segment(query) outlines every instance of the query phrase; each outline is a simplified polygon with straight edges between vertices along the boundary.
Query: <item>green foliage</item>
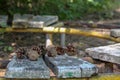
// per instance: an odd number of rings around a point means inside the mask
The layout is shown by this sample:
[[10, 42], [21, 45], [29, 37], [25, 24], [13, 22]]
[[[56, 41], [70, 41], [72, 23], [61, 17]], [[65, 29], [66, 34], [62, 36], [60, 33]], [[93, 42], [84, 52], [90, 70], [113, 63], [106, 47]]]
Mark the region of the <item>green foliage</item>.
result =
[[5, 52], [9, 52], [13, 50], [13, 47], [9, 46], [5, 46], [4, 49]]
[[[91, 14], [95, 14], [96, 16], [105, 18], [109, 18], [113, 15], [112, 12], [113, 7], [118, 3], [120, 3], [120, 0], [0, 0], [0, 14], [7, 14], [12, 15], [16, 13], [26, 14], [29, 13], [43, 15], [58, 15], [62, 20], [67, 19], [71, 20], [72, 19], [79, 19], [84, 18], [84, 16]], [[116, 1], [117, 1], [119, 2], [116, 3]]]

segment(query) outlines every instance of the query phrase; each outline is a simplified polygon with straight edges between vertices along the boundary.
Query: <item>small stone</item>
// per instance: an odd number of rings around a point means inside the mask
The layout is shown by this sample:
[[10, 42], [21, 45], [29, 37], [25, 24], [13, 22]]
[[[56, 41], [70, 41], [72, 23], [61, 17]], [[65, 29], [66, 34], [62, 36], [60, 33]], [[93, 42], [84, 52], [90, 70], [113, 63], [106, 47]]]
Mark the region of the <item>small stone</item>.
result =
[[110, 34], [112, 37], [117, 37], [115, 38], [120, 37], [120, 29], [111, 29]]
[[80, 50], [78, 52], [78, 57], [82, 57], [80, 58], [85, 57], [88, 55], [84, 52], [85, 51]]
[[113, 64], [113, 68], [114, 72], [120, 72], [120, 65], [116, 64]]
[[91, 63], [94, 63], [94, 60], [90, 57], [83, 57], [82, 59]]
[[98, 64], [94, 64], [97, 66], [99, 74], [100, 73], [104, 73], [105, 71], [105, 63], [102, 63]]
[[106, 62], [105, 65], [105, 73], [113, 73], [113, 63]]
[[16, 46], [18, 44], [14, 43], [11, 43], [11, 46]]
[[5, 69], [10, 61], [8, 60], [0, 60], [0, 69]]
[[10, 52], [9, 58], [13, 58], [16, 54], [15, 52], [11, 53]]

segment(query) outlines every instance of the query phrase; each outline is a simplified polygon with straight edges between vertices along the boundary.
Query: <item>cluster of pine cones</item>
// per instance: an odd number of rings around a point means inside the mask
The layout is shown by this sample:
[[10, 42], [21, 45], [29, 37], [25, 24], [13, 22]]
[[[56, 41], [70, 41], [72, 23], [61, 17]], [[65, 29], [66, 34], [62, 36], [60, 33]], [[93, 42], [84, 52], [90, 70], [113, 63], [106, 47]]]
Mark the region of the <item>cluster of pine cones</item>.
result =
[[63, 48], [59, 46], [55, 47], [57, 46], [52, 45], [48, 46], [47, 49], [47, 55], [50, 57], [54, 57], [58, 55], [64, 55], [65, 53], [70, 56], [76, 55], [77, 53], [77, 49], [71, 44], [68, 45], [64, 48]]
[[18, 59], [25, 59], [26, 58], [33, 61], [37, 60], [44, 52], [45, 51], [45, 47], [42, 45], [38, 46], [32, 46], [30, 49], [22, 47], [17, 49], [15, 52]]
[[44, 45], [37, 46], [33, 46], [30, 48], [29, 49], [27, 48], [22, 47], [17, 49], [15, 52], [18, 59], [25, 59], [26, 58], [33, 61], [38, 59], [40, 56], [45, 55], [46, 52], [49, 57], [54, 57], [58, 55], [64, 55], [65, 53], [69, 55], [69, 56], [76, 55], [77, 54], [77, 50], [76, 49], [73, 45], [70, 44], [68, 45], [64, 48], [60, 47], [61, 46], [57, 46], [57, 47], [53, 45], [51, 45], [46, 48], [45, 47]]

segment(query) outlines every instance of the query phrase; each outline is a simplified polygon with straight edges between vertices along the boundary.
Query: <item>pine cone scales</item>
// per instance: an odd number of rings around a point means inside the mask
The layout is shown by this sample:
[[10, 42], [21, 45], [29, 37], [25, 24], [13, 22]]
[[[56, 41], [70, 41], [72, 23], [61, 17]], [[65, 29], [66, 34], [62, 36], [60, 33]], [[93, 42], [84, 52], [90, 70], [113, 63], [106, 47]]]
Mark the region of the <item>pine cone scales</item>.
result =
[[33, 61], [37, 60], [39, 57], [40, 56], [37, 51], [30, 49], [27, 51], [27, 55], [28, 59], [32, 60]]
[[50, 57], [55, 57], [57, 54], [56, 47], [54, 45], [50, 45], [46, 48], [47, 50], [47, 55]]
[[36, 46], [32, 47], [32, 50], [37, 51], [40, 56], [42, 53], [42, 51], [40, 47], [39, 46]]
[[26, 52], [24, 48], [19, 48], [18, 50], [17, 48], [16, 55], [18, 59], [24, 59], [26, 54], [25, 55]]
[[65, 49], [61, 47], [56, 47], [57, 54], [60, 55], [64, 55], [65, 53]]
[[70, 56], [78, 54], [77, 53], [77, 51], [75, 47], [71, 44], [70, 43], [67, 47], [67, 54]]
[[67, 48], [63, 48], [59, 46], [55, 47], [54, 45], [49, 45], [47, 48], [47, 55], [50, 57], [54, 57], [58, 55], [64, 55], [66, 52], [69, 56], [76, 55], [77, 54], [77, 50], [72, 44], [69, 44], [69, 45], [65, 47]]
[[16, 55], [18, 59], [23, 59], [28, 58], [29, 60], [33, 60], [33, 61], [38, 59], [42, 54], [45, 50], [45, 47], [43, 46], [34, 46], [28, 49], [29, 48], [20, 48], [15, 51]]
[[42, 53], [48, 53], [46, 54], [50, 57], [56, 57], [58, 55], [64, 55], [66, 53], [70, 56], [78, 54], [77, 53], [77, 51], [74, 46], [70, 44], [71, 45], [66, 46], [66, 48], [61, 48], [63, 47], [57, 46], [57, 47], [53, 45], [49, 45], [46, 49], [45, 46], [42, 45], [38, 46], [34, 46], [28, 49], [24, 48], [21, 48], [17, 49], [16, 54], [17, 54], [17, 58], [20, 59], [29, 58], [27, 59], [33, 60], [33, 61], [38, 59], [40, 56], [45, 55]]

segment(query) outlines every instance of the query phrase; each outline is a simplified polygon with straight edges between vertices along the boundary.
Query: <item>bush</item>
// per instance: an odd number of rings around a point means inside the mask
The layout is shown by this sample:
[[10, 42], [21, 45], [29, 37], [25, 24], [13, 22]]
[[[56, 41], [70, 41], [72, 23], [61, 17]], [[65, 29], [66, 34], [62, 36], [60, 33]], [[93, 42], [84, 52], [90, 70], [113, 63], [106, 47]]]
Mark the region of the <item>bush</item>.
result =
[[[60, 19], [64, 20], [66, 19], [68, 20], [75, 19], [73, 20], [78, 19], [84, 18], [84, 16], [92, 14], [94, 14], [98, 17], [108, 18], [112, 16], [112, 14], [113, 6], [117, 4], [115, 3], [116, 1], [120, 2], [119, 0], [0, 0], [0, 14], [5, 14], [12, 15], [16, 13], [20, 13], [23, 14], [27, 13], [43, 15], [57, 15], [61, 18]], [[113, 4], [114, 2], [115, 4]]]

